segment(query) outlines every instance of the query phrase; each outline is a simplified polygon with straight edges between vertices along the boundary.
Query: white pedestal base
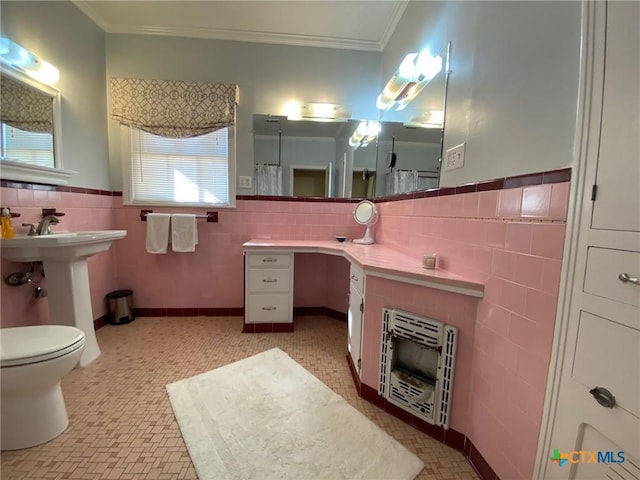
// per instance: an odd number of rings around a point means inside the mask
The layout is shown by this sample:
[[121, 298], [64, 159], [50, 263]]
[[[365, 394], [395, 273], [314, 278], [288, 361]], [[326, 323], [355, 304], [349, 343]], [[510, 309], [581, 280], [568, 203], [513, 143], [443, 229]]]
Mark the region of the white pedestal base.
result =
[[85, 334], [85, 346], [79, 364], [80, 368], [86, 366], [100, 356], [100, 350], [97, 341], [94, 328], [90, 294], [88, 268], [86, 258], [80, 258], [72, 260], [45, 260], [44, 265], [47, 282], [50, 317], [52, 324], [74, 326], [82, 330]]

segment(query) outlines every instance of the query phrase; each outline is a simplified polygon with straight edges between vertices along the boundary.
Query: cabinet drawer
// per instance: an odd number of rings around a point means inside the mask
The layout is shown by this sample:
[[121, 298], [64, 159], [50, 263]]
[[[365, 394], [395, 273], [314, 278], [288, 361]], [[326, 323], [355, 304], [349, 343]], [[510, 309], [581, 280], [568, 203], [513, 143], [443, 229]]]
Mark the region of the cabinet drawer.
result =
[[248, 254], [247, 259], [249, 266], [254, 267], [273, 267], [278, 266], [287, 267], [291, 265], [291, 254]]
[[248, 281], [249, 291], [253, 293], [266, 293], [275, 292], [288, 293], [291, 287], [290, 283], [291, 271], [290, 269], [270, 269], [254, 268], [249, 270]]
[[631, 277], [639, 278], [640, 274], [640, 253], [631, 251], [617, 250], [595, 247], [590, 247], [588, 251], [587, 264], [584, 287], [584, 292], [635, 306], [640, 306], [640, 286], [629, 282], [624, 283], [617, 277], [624, 272]]
[[290, 295], [286, 294], [281, 295], [275, 294], [253, 294], [248, 300], [248, 312], [247, 323], [288, 323], [292, 322], [292, 315], [290, 303]]
[[359, 268], [353, 264], [351, 264], [350, 271], [350, 282], [353, 287], [361, 294], [363, 294], [364, 288], [364, 282], [365, 276], [363, 271]]
[[[607, 389], [615, 396], [617, 405], [635, 416], [640, 417], [640, 367], [638, 360], [638, 346], [640, 342], [640, 332], [635, 329], [616, 323], [604, 318], [582, 311], [580, 315], [578, 336], [572, 374], [573, 378], [584, 385], [589, 390], [595, 387], [603, 387]], [[585, 396], [590, 394], [585, 390]]]

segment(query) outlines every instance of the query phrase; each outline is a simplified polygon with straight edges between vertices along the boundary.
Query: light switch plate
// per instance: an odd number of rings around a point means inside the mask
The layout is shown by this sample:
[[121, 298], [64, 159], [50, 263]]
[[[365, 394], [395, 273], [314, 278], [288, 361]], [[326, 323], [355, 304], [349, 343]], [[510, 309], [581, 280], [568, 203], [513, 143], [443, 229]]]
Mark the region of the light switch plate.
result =
[[239, 188], [252, 188], [252, 177], [250, 176], [239, 176]]
[[444, 171], [448, 171], [460, 168], [464, 166], [465, 143], [460, 144], [447, 150], [445, 156], [444, 168], [443, 169]]

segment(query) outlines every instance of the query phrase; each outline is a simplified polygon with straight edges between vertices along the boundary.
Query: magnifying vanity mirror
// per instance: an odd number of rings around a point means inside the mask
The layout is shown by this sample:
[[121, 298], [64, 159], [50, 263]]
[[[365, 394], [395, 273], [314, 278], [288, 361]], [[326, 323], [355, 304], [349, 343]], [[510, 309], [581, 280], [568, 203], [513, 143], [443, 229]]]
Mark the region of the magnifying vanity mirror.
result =
[[365, 236], [359, 239], [354, 239], [352, 243], [368, 245], [374, 243], [373, 228], [378, 218], [378, 213], [374, 203], [368, 200], [362, 200], [356, 207], [354, 211], [354, 218], [358, 224], [366, 226]]

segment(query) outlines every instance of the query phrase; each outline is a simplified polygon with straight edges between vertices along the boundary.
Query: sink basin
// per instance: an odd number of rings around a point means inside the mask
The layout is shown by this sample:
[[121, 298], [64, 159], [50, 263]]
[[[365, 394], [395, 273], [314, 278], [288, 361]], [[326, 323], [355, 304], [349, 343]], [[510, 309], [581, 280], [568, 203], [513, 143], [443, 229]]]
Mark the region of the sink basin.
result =
[[0, 239], [0, 253], [3, 258], [14, 261], [27, 262], [50, 259], [61, 260], [79, 258], [85, 258], [109, 249], [111, 242], [126, 236], [126, 230], [107, 230], [101, 231], [65, 232], [39, 236], [17, 236], [11, 239]]
[[88, 365], [100, 355], [93, 322], [94, 318], [92, 311], [87, 258], [95, 254], [108, 250], [113, 242], [126, 236], [127, 230], [107, 230], [103, 231], [64, 232], [38, 236], [17, 236], [11, 239], [0, 239], [0, 255], [5, 259], [18, 262], [42, 261], [46, 273], [50, 319], [52, 324], [76, 326], [85, 332], [85, 346], [79, 362], [80, 367]]

